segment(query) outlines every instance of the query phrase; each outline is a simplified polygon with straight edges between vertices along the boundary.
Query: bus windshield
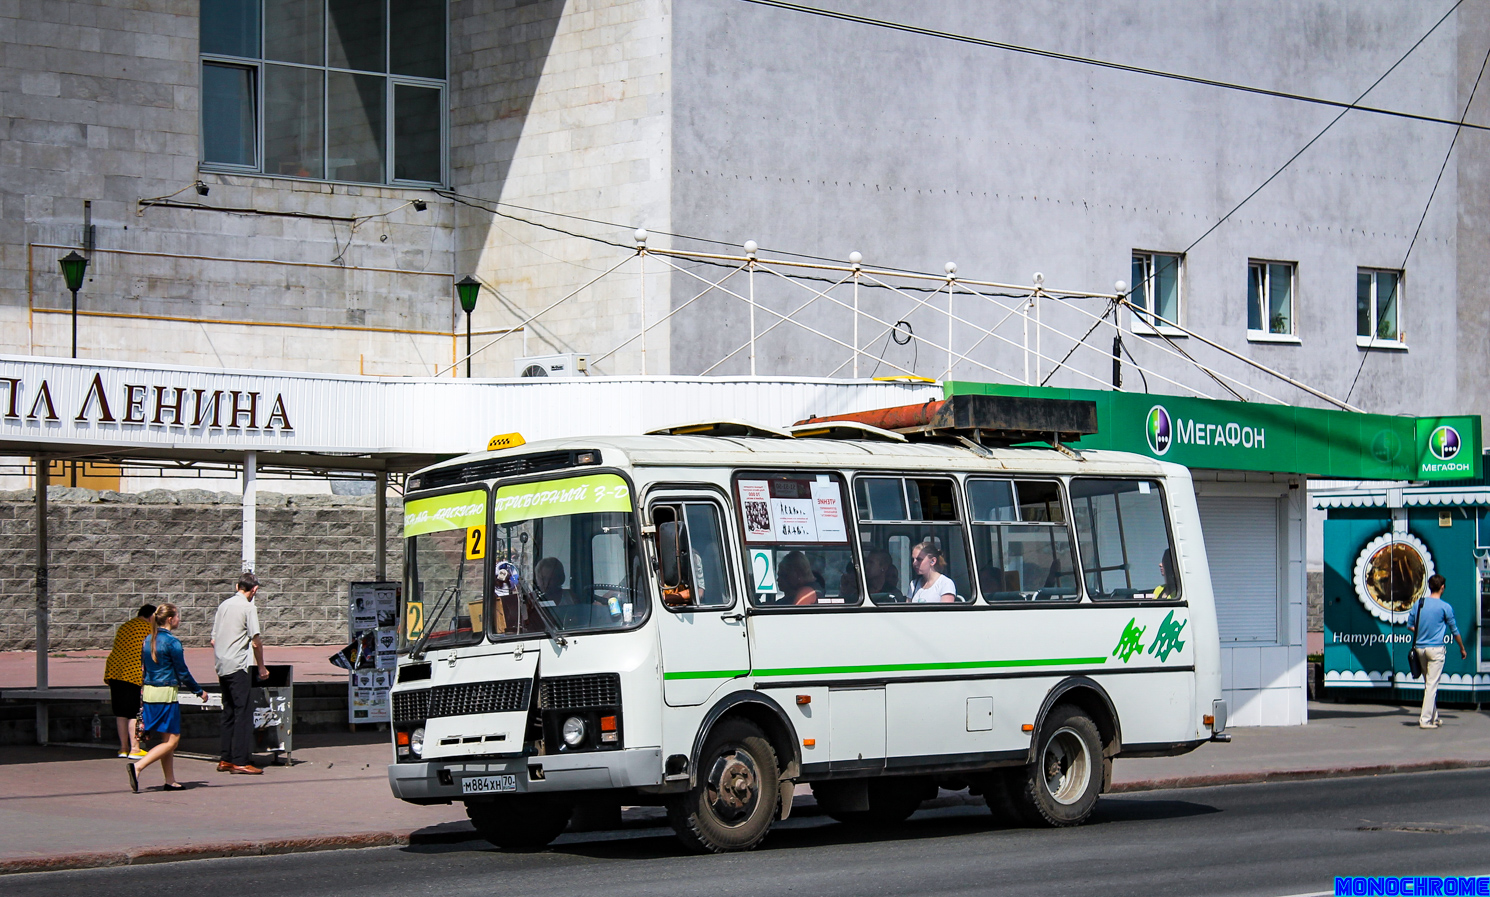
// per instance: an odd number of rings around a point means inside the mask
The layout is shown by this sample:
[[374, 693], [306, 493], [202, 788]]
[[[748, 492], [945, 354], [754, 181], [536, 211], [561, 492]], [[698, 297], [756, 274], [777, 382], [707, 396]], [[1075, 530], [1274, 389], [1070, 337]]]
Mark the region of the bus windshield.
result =
[[398, 650], [404, 652], [479, 642], [485, 613], [482, 598], [487, 494], [484, 488], [411, 500], [405, 505], [405, 562], [406, 578]]
[[494, 638], [539, 634], [631, 628], [646, 616], [647, 603], [632, 520], [630, 491], [624, 479], [612, 473], [499, 487], [495, 496], [491, 545], [493, 611], [487, 628]]

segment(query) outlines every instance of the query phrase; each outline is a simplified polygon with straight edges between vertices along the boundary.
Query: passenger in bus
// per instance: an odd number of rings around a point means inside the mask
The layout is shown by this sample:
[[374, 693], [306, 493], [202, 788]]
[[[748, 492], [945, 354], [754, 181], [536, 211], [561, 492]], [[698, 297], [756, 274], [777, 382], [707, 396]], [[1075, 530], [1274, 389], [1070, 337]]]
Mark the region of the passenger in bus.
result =
[[913, 547], [911, 563], [913, 574], [909, 596], [910, 603], [952, 603], [957, 601], [957, 591], [955, 583], [941, 571], [947, 568], [944, 553], [930, 538]]
[[778, 589], [782, 594], [784, 603], [795, 605], [811, 605], [817, 603], [822, 594], [817, 586], [817, 577], [807, 556], [802, 551], [791, 551], [781, 559], [778, 572]]
[[1156, 600], [1170, 599], [1178, 597], [1178, 589], [1177, 580], [1174, 573], [1174, 564], [1172, 554], [1172, 549], [1164, 549], [1159, 566], [1159, 572], [1164, 582], [1153, 591], [1152, 598]]

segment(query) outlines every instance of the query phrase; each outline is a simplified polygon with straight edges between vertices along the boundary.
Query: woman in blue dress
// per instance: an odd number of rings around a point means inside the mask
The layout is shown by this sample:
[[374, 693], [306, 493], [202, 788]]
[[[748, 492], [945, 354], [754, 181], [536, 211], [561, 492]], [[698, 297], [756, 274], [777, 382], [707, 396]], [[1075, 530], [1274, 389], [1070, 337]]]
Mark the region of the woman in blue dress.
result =
[[142, 694], [142, 721], [145, 732], [159, 732], [165, 737], [142, 758], [129, 764], [128, 773], [131, 789], [137, 794], [139, 790], [139, 773], [158, 760], [161, 764], [165, 781], [164, 791], [177, 791], [185, 788], [175, 780], [173, 757], [180, 740], [180, 706], [176, 699], [179, 689], [184, 686], [205, 702], [206, 695], [187, 668], [181, 643], [171, 632], [180, 622], [179, 607], [166, 602], [158, 607], [152, 619], [153, 627], [142, 648], [143, 681]]

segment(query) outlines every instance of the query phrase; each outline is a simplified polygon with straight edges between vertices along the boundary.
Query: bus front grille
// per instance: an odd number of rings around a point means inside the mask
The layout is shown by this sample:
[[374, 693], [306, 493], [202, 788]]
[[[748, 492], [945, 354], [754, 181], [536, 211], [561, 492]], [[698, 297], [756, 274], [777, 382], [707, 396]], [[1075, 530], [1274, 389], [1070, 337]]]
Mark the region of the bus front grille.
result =
[[522, 711], [528, 708], [531, 683], [528, 679], [507, 680], [439, 686], [430, 691], [429, 718], [491, 713]]
[[542, 679], [540, 694], [540, 707], [547, 710], [611, 707], [620, 705], [620, 683], [618, 673], [588, 675]]

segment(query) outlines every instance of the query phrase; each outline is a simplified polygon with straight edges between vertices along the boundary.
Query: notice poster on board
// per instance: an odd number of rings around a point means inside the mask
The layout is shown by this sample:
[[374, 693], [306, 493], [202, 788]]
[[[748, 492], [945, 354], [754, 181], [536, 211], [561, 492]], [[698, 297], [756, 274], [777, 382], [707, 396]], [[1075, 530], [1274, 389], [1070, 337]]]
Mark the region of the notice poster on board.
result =
[[[349, 585], [348, 621], [350, 639], [361, 646], [362, 662], [349, 675], [349, 723], [389, 723], [388, 691], [397, 661], [397, 617], [401, 585], [393, 582], [354, 582]], [[372, 646], [373, 669], [366, 669], [365, 663], [368, 643]]]
[[746, 542], [799, 543], [847, 543], [847, 523], [840, 483], [821, 475], [817, 480], [739, 480], [737, 485]]

